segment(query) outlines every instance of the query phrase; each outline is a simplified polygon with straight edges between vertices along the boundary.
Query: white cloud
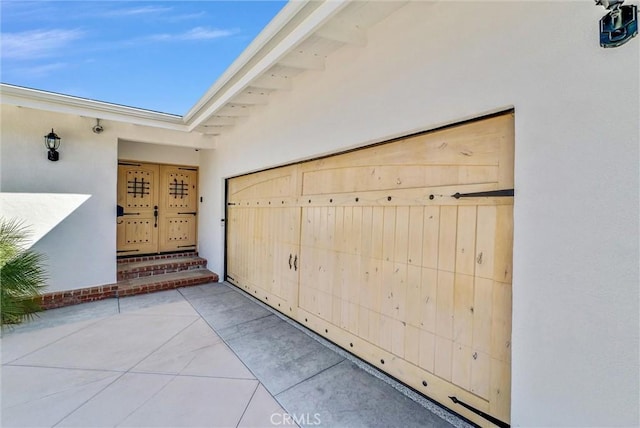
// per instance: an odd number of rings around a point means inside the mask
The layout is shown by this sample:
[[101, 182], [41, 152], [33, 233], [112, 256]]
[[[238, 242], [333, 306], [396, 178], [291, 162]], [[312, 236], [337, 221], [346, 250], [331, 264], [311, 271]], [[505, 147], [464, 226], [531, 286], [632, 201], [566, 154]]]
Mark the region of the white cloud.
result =
[[3, 59], [31, 59], [56, 56], [72, 42], [82, 37], [84, 33], [79, 30], [75, 30], [54, 29], [52, 30], [35, 30], [16, 33], [2, 33], [2, 46], [1, 50]]
[[103, 16], [114, 17], [131, 16], [135, 16], [147, 14], [154, 14], [168, 12], [172, 10], [172, 7], [150, 6], [135, 8], [123, 9], [119, 9], [110, 11], [106, 11], [102, 13]]
[[200, 18], [206, 15], [205, 11], [200, 11], [202, 12], [184, 14], [171, 16], [165, 19], [169, 22], [178, 22], [182, 21], [195, 19]]
[[179, 41], [202, 40], [209, 40], [231, 36], [237, 33], [237, 30], [225, 29], [211, 29], [203, 27], [196, 27], [183, 33], [175, 34], [158, 34], [149, 36], [149, 39], [155, 41]]
[[13, 70], [14, 75], [15, 73], [25, 76], [36, 77], [40, 78], [48, 76], [53, 72], [62, 69], [66, 68], [70, 65], [68, 63], [60, 62], [47, 64], [37, 65]]

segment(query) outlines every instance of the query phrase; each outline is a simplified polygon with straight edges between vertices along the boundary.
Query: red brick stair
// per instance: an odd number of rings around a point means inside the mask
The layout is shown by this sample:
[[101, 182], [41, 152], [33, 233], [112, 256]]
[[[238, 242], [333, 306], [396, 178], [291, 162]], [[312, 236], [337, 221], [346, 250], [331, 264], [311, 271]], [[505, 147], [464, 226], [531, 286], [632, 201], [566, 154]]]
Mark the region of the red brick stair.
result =
[[207, 261], [193, 252], [176, 254], [148, 256], [118, 260], [117, 267], [117, 283], [67, 291], [61, 291], [44, 294], [41, 299], [42, 309], [50, 309], [103, 299], [128, 296], [178, 288], [214, 282], [218, 282], [219, 278], [217, 274], [206, 269]]
[[188, 255], [181, 257], [162, 259], [153, 259], [144, 261], [132, 262], [118, 263], [117, 280], [120, 281], [150, 276], [162, 275], [175, 272], [206, 269], [207, 261], [201, 257]]

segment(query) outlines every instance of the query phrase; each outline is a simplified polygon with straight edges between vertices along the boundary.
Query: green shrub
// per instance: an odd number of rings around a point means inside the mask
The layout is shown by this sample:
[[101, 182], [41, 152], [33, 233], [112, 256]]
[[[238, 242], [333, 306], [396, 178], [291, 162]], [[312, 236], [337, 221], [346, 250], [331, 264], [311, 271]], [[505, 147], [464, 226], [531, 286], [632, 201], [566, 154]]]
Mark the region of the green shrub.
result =
[[44, 289], [46, 278], [43, 266], [44, 256], [31, 250], [25, 250], [22, 246], [30, 232], [18, 222], [0, 219], [0, 310], [2, 326], [20, 323], [32, 317], [34, 313], [40, 310], [40, 293]]

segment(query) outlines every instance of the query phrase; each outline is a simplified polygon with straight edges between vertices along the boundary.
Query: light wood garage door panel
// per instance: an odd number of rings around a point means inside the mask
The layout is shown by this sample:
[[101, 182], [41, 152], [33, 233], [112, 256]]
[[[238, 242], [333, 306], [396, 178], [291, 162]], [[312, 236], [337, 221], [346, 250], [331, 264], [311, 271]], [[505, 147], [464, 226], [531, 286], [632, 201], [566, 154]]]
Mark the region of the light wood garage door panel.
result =
[[[240, 216], [229, 224], [228, 260], [240, 287], [254, 287], [254, 293], [292, 303], [296, 298], [292, 313], [270, 304], [397, 378], [479, 424], [488, 425], [488, 421], [449, 399], [450, 395], [507, 423], [510, 419], [511, 273], [512, 269], [513, 197], [465, 197], [457, 199], [451, 195], [513, 188], [513, 116], [508, 114], [293, 166], [230, 180], [230, 187], [245, 198], [230, 198], [229, 216]], [[284, 241], [298, 262], [294, 275], [280, 282], [282, 265], [275, 264], [271, 256]], [[289, 229], [287, 237], [283, 238], [285, 224], [300, 225]]]
[[274, 307], [292, 316], [297, 309], [298, 293], [300, 211], [294, 202], [297, 191], [297, 167], [287, 167], [244, 176], [229, 181], [227, 193], [228, 206], [227, 211], [227, 277], [235, 284]]

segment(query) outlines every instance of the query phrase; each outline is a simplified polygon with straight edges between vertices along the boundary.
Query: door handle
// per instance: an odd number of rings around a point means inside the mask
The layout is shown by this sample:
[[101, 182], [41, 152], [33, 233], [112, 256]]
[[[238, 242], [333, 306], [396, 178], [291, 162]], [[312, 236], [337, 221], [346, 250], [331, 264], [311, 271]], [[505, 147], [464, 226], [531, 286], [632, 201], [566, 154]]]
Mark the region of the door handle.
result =
[[158, 220], [158, 206], [154, 206], [154, 227], [157, 228]]
[[298, 259], [297, 255], [295, 255], [294, 262], [294, 270], [297, 271], [297, 263]]
[[288, 264], [289, 262], [289, 268], [292, 269], [292, 258], [293, 258], [292, 254], [290, 254]]
[[125, 213], [124, 211], [124, 207], [117, 205], [117, 217], [133, 215], [140, 215], [140, 213]]

